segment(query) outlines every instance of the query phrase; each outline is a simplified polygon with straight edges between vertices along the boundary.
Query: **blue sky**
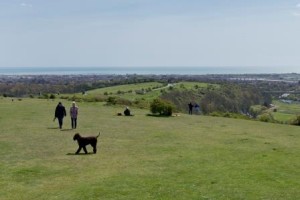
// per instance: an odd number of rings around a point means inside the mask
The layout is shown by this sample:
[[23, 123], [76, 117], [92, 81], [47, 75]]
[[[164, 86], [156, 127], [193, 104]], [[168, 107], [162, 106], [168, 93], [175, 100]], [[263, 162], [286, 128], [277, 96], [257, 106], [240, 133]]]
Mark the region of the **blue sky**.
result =
[[300, 0], [168, 0], [0, 0], [0, 67], [40, 66], [44, 67], [75, 66], [217, 66], [241, 66], [282, 67], [293, 72], [299, 72], [300, 64]]

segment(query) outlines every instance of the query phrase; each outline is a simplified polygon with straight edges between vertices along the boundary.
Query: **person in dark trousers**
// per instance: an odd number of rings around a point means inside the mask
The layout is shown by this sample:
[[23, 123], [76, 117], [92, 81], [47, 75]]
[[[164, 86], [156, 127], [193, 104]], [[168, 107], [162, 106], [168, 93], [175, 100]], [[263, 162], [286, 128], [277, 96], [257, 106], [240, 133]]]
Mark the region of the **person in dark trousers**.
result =
[[56, 107], [55, 112], [55, 114], [54, 121], [56, 117], [57, 118], [59, 123], [59, 128], [62, 129], [63, 123], [63, 119], [66, 115], [66, 110], [64, 106], [63, 106], [61, 102], [60, 101]]
[[193, 105], [191, 102], [188, 104], [189, 110], [189, 114], [192, 115]]

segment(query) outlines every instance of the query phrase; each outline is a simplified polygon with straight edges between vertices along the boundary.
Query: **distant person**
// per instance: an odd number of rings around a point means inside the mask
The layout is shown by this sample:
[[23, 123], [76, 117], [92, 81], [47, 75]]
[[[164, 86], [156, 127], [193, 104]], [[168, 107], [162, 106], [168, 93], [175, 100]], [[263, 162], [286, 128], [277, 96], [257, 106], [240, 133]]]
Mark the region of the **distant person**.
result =
[[57, 118], [59, 123], [59, 128], [62, 129], [63, 123], [63, 119], [66, 115], [66, 111], [65, 108], [61, 102], [60, 101], [56, 107], [55, 112], [55, 114], [54, 121], [56, 117]]
[[195, 109], [196, 113], [200, 114], [200, 106], [196, 103], [194, 107], [195, 107]]
[[72, 105], [70, 109], [71, 123], [71, 125], [72, 129], [76, 129], [77, 125], [78, 108], [76, 105], [75, 100], [74, 102], [73, 100]]
[[131, 116], [130, 110], [129, 107], [126, 107], [124, 111], [124, 115], [127, 116]]
[[193, 105], [191, 102], [188, 104], [189, 110], [189, 114], [192, 115]]

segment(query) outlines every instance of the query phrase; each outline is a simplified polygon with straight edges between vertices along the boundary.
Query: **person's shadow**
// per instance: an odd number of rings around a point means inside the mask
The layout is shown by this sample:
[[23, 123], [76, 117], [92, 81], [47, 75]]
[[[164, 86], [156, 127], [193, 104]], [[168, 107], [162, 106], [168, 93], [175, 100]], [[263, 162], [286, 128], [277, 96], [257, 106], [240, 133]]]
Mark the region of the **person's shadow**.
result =
[[[58, 127], [49, 127], [47, 129], [55, 130], [60, 128]], [[70, 131], [74, 129], [70, 128], [68, 129], [60, 129], [60, 131]]]
[[61, 129], [61, 131], [70, 131], [75, 129], [70, 128], [68, 129]]
[[59, 129], [59, 127], [49, 127], [46, 129]]
[[77, 153], [79, 154], [73, 153], [68, 153], [65, 155], [72, 156], [77, 156], [88, 155], [92, 155], [95, 153], [89, 152], [87, 154], [83, 153]]

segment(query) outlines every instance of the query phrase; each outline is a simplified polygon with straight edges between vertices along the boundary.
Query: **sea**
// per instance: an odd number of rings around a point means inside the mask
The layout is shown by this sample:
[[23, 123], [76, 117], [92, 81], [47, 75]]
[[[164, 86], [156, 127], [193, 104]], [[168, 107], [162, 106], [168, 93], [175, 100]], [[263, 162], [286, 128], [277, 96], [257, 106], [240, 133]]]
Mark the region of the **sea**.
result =
[[110, 75], [124, 75], [128, 74], [155, 75], [197, 75], [220, 74], [269, 74], [292, 73], [300, 73], [299, 68], [297, 72], [297, 70], [290, 70], [286, 67], [0, 67], [0, 75]]

